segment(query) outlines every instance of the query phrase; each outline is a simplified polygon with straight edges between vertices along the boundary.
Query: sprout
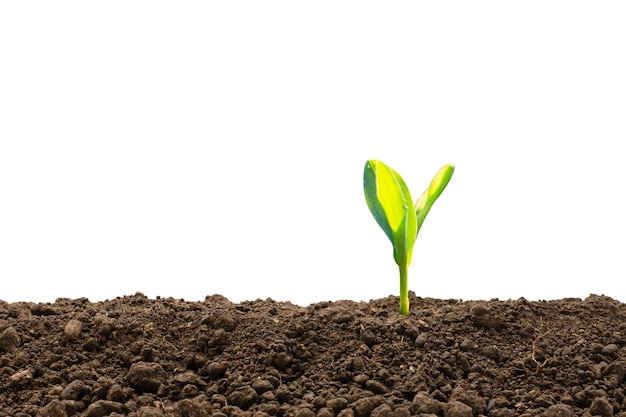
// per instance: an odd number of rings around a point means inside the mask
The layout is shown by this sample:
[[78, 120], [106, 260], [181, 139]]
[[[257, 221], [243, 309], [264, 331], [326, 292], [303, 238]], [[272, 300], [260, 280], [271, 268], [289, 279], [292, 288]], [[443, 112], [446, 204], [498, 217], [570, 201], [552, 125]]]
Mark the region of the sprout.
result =
[[390, 167], [380, 161], [374, 160], [368, 160], [365, 166], [364, 173], [364, 191], [367, 204], [374, 218], [390, 240], [393, 246], [394, 259], [400, 269], [400, 313], [407, 316], [409, 312], [408, 285], [408, 267], [411, 261], [414, 243], [425, 218], [434, 203], [446, 187], [454, 171], [454, 165], [450, 164], [444, 166], [436, 174], [427, 190], [422, 194], [413, 208], [412, 198], [408, 188], [400, 175]]

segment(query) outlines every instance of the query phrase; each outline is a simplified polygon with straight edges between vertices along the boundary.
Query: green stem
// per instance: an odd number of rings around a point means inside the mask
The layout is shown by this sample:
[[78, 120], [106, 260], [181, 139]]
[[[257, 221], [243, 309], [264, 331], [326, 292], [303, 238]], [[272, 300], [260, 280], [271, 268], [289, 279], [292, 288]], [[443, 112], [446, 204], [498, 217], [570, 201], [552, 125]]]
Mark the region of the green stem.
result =
[[400, 314], [408, 316], [409, 312], [408, 284], [408, 265], [399, 267], [400, 271]]

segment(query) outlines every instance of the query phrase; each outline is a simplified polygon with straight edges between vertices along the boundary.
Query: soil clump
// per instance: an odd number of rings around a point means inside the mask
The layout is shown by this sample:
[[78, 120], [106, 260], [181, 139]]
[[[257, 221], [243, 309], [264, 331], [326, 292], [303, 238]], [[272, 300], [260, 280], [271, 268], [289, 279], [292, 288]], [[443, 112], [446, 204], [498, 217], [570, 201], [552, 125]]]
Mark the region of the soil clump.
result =
[[0, 417], [130, 416], [135, 417], [183, 416], [188, 417], [399, 417], [626, 416], [626, 305], [604, 296], [548, 301], [509, 300], [469, 301], [420, 298], [411, 293], [411, 311], [409, 317], [398, 315], [398, 297], [359, 302], [350, 301], [322, 302], [303, 307], [270, 299], [233, 303], [216, 294], [199, 303], [170, 298], [150, 299], [140, 293], [92, 304], [88, 299], [59, 299], [54, 303], [0, 302]]

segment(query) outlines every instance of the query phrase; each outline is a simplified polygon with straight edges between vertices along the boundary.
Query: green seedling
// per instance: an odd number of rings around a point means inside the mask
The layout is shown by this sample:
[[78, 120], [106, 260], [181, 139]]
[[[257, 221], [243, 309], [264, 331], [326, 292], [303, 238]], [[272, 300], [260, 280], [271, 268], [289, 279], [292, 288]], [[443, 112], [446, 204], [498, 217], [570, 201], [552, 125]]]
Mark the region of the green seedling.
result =
[[446, 165], [439, 170], [426, 190], [413, 206], [411, 194], [403, 179], [395, 170], [378, 160], [368, 160], [365, 166], [364, 173], [364, 191], [367, 204], [375, 219], [392, 243], [394, 259], [400, 269], [400, 314], [408, 316], [409, 310], [408, 287], [408, 267], [411, 261], [413, 246], [426, 216], [447, 185], [454, 171], [454, 165], [450, 164]]

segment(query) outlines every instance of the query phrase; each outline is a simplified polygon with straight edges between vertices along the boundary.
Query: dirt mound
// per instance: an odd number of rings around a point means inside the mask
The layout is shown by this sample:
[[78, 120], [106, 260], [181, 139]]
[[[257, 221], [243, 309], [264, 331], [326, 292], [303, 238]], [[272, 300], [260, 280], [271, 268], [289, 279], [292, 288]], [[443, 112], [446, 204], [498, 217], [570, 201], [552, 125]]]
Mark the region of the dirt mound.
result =
[[626, 416], [624, 377], [626, 373], [626, 305], [607, 297], [592, 295], [585, 300], [575, 299], [531, 302], [524, 299], [501, 301], [473, 301], [422, 299], [411, 294], [411, 312], [409, 317], [399, 316], [397, 296], [364, 302], [323, 302], [304, 307], [265, 299], [235, 304], [216, 294], [200, 303], [168, 298], [149, 299], [139, 293], [93, 304], [88, 299], [60, 299], [52, 304], [0, 302], [0, 417], [126, 416], [305, 417], [398, 417], [421, 416], [469, 417], [474, 416]]

